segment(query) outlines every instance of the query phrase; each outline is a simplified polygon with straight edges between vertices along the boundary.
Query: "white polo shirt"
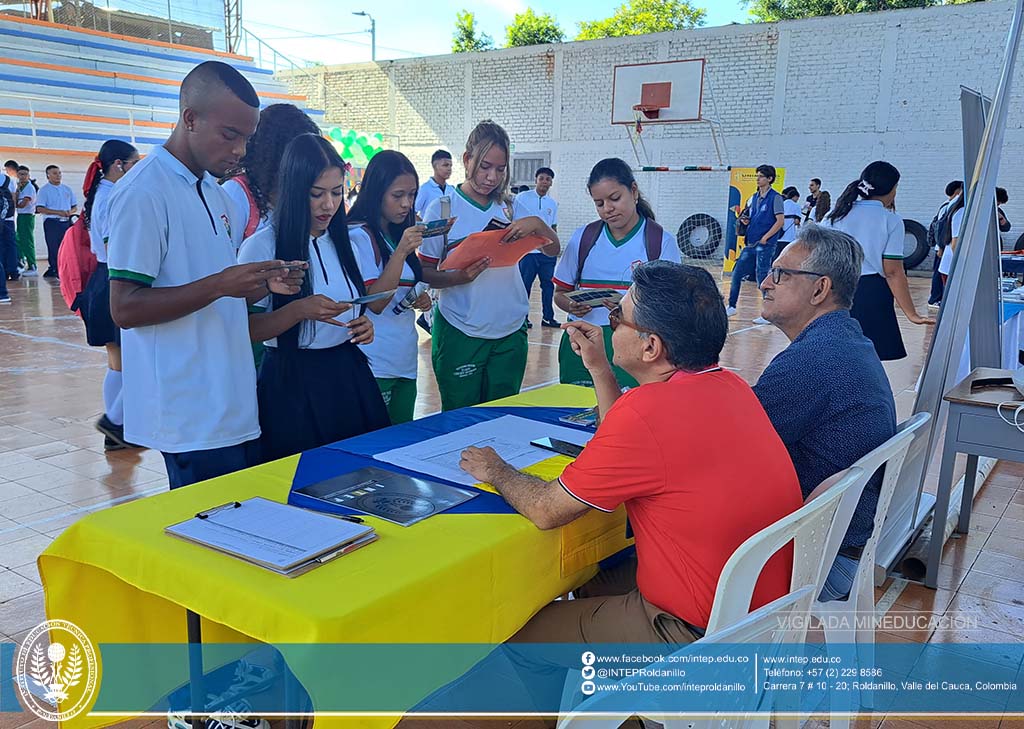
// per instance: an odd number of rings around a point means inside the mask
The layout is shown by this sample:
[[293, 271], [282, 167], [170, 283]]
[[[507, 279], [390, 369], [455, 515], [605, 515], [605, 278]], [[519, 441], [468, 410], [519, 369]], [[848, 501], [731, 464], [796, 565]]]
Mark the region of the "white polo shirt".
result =
[[[580, 243], [586, 225], [579, 227], [572, 235], [556, 267], [553, 279], [556, 286], [576, 290], [578, 282], [580, 289], [613, 289], [624, 295], [632, 284], [634, 268], [648, 261], [645, 239], [647, 219], [641, 216], [636, 226], [621, 240], [617, 241], [612, 238], [608, 226], [604, 225], [598, 238], [585, 260], [580, 283], [576, 280], [578, 267]], [[680, 250], [674, 236], [665, 229], [662, 238], [660, 260], [681, 262]], [[607, 308], [599, 305], [582, 317], [569, 315], [569, 321], [580, 319], [599, 326], [609, 325]]]
[[[959, 239], [963, 222], [965, 208], [963, 207], [954, 212], [951, 221], [951, 238], [955, 238]], [[951, 271], [955, 250], [948, 247], [939, 262], [938, 272], [948, 276]], [[957, 247], [959, 247], [959, 240], [957, 240]]]
[[453, 194], [453, 186], [447, 184], [442, 188], [431, 176], [422, 184], [418, 192], [415, 204], [415, 210], [420, 216], [422, 220], [427, 221], [437, 219], [438, 215], [434, 217], [427, 217], [426, 211], [430, 204], [444, 195], [449, 195]]
[[[357, 287], [345, 272], [336, 248], [329, 234], [325, 233], [317, 238], [310, 237], [308, 267], [306, 275], [310, 276], [313, 295], [321, 294], [335, 301], [352, 300], [360, 295]], [[300, 325], [299, 348], [304, 349], [327, 349], [348, 342], [351, 338], [351, 330], [324, 322], [311, 321]], [[243, 241], [239, 253], [239, 263], [247, 263], [276, 259], [276, 234], [273, 226], [267, 226]], [[356, 305], [334, 319], [340, 322], [349, 322], [359, 317], [360, 305]], [[272, 296], [268, 296], [254, 305], [266, 311], [273, 310]], [[276, 337], [263, 342], [267, 347], [277, 347]], [[356, 260], [358, 265], [360, 259], [357, 253]]]
[[[256, 375], [248, 333], [247, 305], [244, 299], [223, 297], [200, 310], [170, 322], [122, 330], [122, 349], [126, 439], [163, 452], [179, 453], [233, 446], [255, 439], [260, 435], [257, 412]], [[158, 146], [115, 185], [109, 204], [108, 262], [111, 280], [125, 280], [156, 288], [181, 286], [220, 272], [237, 263], [232, 233], [239, 235], [244, 223], [235, 215], [230, 200], [208, 172], [200, 180], [163, 146]]]
[[109, 209], [110, 197], [114, 188], [114, 183], [105, 178], [99, 182], [94, 196], [90, 214], [90, 248], [100, 263], [107, 263], [107, 240], [109, 236]]
[[790, 243], [796, 238], [797, 224], [801, 217], [801, 210], [798, 203], [789, 199], [783, 201], [784, 222], [783, 229], [779, 239], [779, 243]]
[[[418, 313], [410, 307], [397, 314], [392, 309], [401, 302], [416, 283], [412, 269], [404, 262], [397, 290], [385, 309], [378, 315], [367, 309], [367, 315], [374, 323], [374, 341], [362, 348], [367, 356], [374, 376], [378, 378], [396, 378], [417, 379], [418, 341], [415, 324]], [[350, 239], [359, 256], [367, 290], [378, 279], [385, 266], [383, 259], [378, 264], [370, 237], [362, 226], [349, 227]], [[396, 246], [386, 237], [383, 242], [393, 252]]]
[[38, 191], [30, 180], [21, 191], [17, 190], [18, 183], [15, 183], [16, 197], [16, 204], [25, 198], [31, 198], [31, 201], [23, 208], [18, 208], [15, 212], [19, 215], [35, 214], [36, 204], [36, 198]]
[[[541, 196], [532, 189], [518, 193], [513, 202], [513, 220], [531, 216], [538, 216], [553, 229], [557, 224], [558, 203], [548, 194]], [[544, 255], [539, 249], [530, 253], [529, 255]]]
[[[438, 309], [447, 321], [468, 336], [484, 339], [500, 339], [510, 335], [524, 325], [529, 311], [529, 302], [518, 266], [487, 268], [471, 283], [439, 290]], [[468, 198], [457, 185], [451, 192], [451, 215], [458, 218], [448, 236], [448, 251], [453, 250], [466, 237], [485, 228], [492, 218], [508, 221], [507, 210], [496, 201], [485, 207]], [[418, 251], [421, 259], [434, 265], [442, 258], [443, 236], [435, 236], [425, 240]], [[435, 200], [427, 209], [424, 219], [430, 220], [440, 218], [440, 200]]]
[[857, 200], [848, 214], [834, 224], [827, 218], [822, 221], [822, 225], [847, 233], [860, 243], [864, 254], [861, 275], [884, 275], [883, 259], [903, 260], [905, 237], [905, 230], [902, 218], [894, 212], [886, 209], [880, 201]]
[[[73, 191], [69, 186], [63, 184], [53, 185], [48, 183], [39, 189], [35, 203], [36, 207], [41, 206], [55, 210], [69, 210], [77, 204], [77, 200]], [[44, 214], [44, 220], [53, 219], [67, 221], [70, 217], [50, 214]]]

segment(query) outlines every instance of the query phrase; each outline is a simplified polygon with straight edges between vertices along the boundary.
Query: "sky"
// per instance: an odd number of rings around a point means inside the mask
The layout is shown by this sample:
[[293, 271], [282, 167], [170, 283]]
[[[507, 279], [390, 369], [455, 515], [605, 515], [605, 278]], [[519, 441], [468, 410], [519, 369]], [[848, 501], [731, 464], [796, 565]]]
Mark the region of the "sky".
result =
[[[328, 64], [370, 61], [369, 20], [350, 14], [364, 9], [376, 18], [377, 60], [449, 53], [456, 14], [461, 9], [473, 9], [478, 24], [499, 46], [504, 44], [505, 28], [517, 13], [531, 6], [535, 12], [552, 14], [571, 40], [576, 34], [578, 21], [608, 17], [623, 0], [545, 0], [538, 2], [523, 0], [433, 0], [415, 4], [409, 0], [346, 0], [340, 3], [323, 0], [300, 0], [285, 4], [277, 0], [246, 0], [243, 4], [243, 25], [279, 52], [297, 61], [315, 61]], [[746, 21], [750, 16], [739, 0], [694, 0], [694, 4], [707, 10], [707, 27]]]

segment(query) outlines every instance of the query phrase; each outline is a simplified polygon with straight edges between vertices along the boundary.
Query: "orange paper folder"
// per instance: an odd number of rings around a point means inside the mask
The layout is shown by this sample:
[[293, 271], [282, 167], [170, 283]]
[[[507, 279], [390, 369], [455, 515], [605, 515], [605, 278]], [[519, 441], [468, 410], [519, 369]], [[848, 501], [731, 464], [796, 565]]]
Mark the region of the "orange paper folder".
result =
[[504, 267], [517, 265], [524, 256], [534, 250], [549, 243], [547, 239], [537, 236], [528, 236], [509, 243], [500, 242], [506, 233], [505, 229], [480, 232], [469, 235], [454, 248], [440, 265], [440, 270], [462, 270], [486, 257], [491, 259], [490, 267]]

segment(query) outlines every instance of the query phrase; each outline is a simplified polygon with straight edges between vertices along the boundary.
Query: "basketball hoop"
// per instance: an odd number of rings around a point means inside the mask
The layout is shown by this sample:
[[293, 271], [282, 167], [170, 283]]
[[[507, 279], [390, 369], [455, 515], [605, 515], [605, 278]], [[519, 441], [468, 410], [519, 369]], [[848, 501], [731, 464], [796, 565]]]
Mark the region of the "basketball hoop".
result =
[[636, 133], [640, 134], [643, 128], [642, 119], [658, 119], [661, 107], [663, 106], [644, 104], [638, 104], [633, 106], [635, 129]]

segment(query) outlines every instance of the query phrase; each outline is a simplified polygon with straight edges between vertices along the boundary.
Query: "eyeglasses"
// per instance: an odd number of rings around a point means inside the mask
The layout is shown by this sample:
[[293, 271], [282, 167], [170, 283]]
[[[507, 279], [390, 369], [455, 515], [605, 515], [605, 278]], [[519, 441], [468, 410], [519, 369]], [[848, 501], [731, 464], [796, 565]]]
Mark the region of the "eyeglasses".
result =
[[803, 270], [776, 267], [772, 267], [770, 271], [773, 284], [777, 285], [782, 281], [783, 274], [796, 275], [808, 275], [816, 277], [821, 277], [827, 275], [821, 273]]
[[648, 334], [653, 333], [651, 330], [641, 327], [634, 322], [630, 322], [623, 318], [623, 311], [621, 305], [618, 305], [609, 311], [608, 315], [610, 328], [614, 331], [621, 325], [631, 328], [640, 333]]

